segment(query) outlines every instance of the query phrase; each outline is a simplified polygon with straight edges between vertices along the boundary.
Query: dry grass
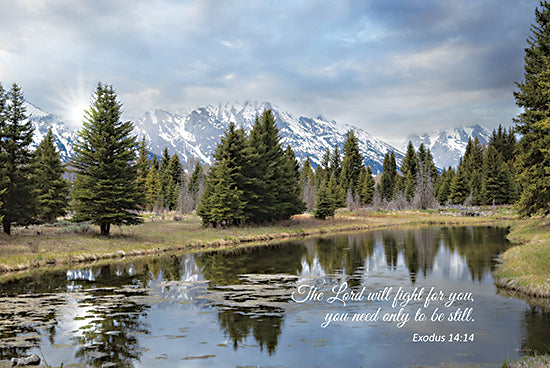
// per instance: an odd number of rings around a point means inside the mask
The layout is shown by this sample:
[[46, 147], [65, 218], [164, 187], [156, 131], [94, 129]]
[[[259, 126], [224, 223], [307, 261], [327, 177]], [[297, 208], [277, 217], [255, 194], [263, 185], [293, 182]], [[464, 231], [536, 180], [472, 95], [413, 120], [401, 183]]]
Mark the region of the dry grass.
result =
[[505, 362], [502, 364], [502, 368], [546, 368], [550, 367], [550, 355], [541, 355], [537, 356], [524, 357], [514, 362]]
[[289, 220], [260, 226], [247, 226], [214, 229], [201, 227], [198, 216], [185, 216], [177, 222], [168, 216], [164, 220], [150, 217], [143, 225], [111, 229], [111, 237], [100, 237], [98, 227], [91, 226], [86, 232], [77, 226], [73, 232], [67, 230], [67, 226], [16, 228], [11, 236], [0, 234], [0, 271], [13, 271], [72, 262], [87, 262], [124, 256], [137, 256], [169, 251], [183, 250], [188, 251], [236, 247], [243, 244], [264, 243], [273, 240], [346, 231], [354, 231], [401, 225], [471, 225], [494, 222], [500, 215], [489, 217], [465, 217], [456, 212], [428, 211], [406, 211], [384, 212], [363, 211], [358, 213], [340, 212], [333, 218], [325, 220], [319, 220], [307, 215], [298, 215]]

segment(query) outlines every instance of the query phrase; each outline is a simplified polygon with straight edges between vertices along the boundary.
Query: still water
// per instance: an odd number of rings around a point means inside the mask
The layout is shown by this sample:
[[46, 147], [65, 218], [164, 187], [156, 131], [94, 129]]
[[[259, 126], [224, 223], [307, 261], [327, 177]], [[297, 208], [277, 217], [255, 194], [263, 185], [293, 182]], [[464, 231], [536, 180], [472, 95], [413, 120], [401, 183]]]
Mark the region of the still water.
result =
[[[35, 274], [0, 284], [0, 359], [37, 353], [53, 366], [132, 367], [234, 367], [239, 366], [316, 367], [403, 367], [420, 365], [431, 367], [454, 363], [490, 366], [531, 353], [550, 353], [550, 308], [500, 294], [493, 285], [492, 272], [496, 265], [495, 259], [508, 245], [505, 230], [491, 227], [445, 227], [405, 230], [385, 230], [307, 239], [260, 247], [194, 255], [166, 255], [143, 259], [121, 260], [108, 265]], [[326, 327], [321, 327], [329, 316], [338, 317]], [[446, 307], [451, 292], [458, 299]]]

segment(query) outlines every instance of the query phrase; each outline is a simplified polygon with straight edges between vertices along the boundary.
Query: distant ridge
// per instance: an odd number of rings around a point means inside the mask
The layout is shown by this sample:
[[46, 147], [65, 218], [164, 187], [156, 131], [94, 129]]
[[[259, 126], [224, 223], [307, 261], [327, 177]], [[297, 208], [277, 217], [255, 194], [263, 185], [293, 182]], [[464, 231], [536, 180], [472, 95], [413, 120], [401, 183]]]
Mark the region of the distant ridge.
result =
[[422, 143], [431, 150], [436, 165], [440, 168], [445, 168], [449, 166], [455, 167], [458, 165], [460, 157], [464, 154], [469, 137], [473, 138], [478, 137], [480, 143], [487, 143], [491, 135], [490, 131], [479, 124], [451, 129], [445, 129], [424, 134], [420, 136], [416, 134], [409, 135], [403, 146], [407, 146], [409, 139], [417, 149]]

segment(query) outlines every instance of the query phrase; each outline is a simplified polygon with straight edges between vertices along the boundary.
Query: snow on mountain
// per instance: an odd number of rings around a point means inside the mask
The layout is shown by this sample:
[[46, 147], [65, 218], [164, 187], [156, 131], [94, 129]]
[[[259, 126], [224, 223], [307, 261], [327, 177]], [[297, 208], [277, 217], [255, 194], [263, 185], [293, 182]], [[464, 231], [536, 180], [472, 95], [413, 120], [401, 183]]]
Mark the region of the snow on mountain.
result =
[[[141, 138], [144, 134], [150, 151], [160, 156], [166, 146], [171, 154], [177, 153], [183, 163], [190, 158], [198, 158], [204, 163], [212, 164], [212, 155], [221, 137], [232, 121], [249, 132], [257, 116], [261, 115], [265, 109], [271, 109], [279, 129], [283, 146], [290, 145], [298, 158], [303, 162], [308, 154], [315, 168], [319, 164], [327, 148], [333, 149], [336, 144], [342, 149], [346, 132], [351, 129], [355, 131], [366, 165], [370, 165], [375, 174], [381, 171], [385, 153], [393, 150], [399, 163], [404, 154], [394, 147], [371, 136], [368, 132], [350, 125], [341, 125], [320, 116], [314, 118], [302, 116], [297, 117], [267, 102], [248, 102], [242, 103], [228, 103], [190, 109], [168, 110], [159, 109], [148, 111], [135, 121], [135, 133]], [[48, 128], [52, 128], [63, 160], [67, 161], [73, 154], [72, 145], [77, 139], [77, 131], [61, 117], [44, 111], [30, 103], [26, 102], [27, 113], [35, 128], [33, 147], [37, 146], [47, 133]]]
[[257, 115], [261, 115], [264, 110], [271, 109], [279, 129], [283, 146], [290, 145], [298, 158], [303, 162], [308, 154], [315, 167], [319, 164], [327, 148], [333, 149], [334, 145], [338, 144], [341, 150], [347, 130], [353, 129], [359, 141], [360, 149], [365, 159], [365, 164], [370, 165], [374, 173], [381, 171], [385, 153], [394, 150], [399, 163], [403, 156], [402, 152], [380, 140], [373, 138], [367, 131], [348, 125], [341, 125], [320, 116], [313, 118], [303, 116], [297, 117], [267, 102], [252, 102], [248, 101], [243, 104], [237, 102], [177, 111], [153, 110], [146, 113], [134, 122], [138, 135], [145, 135], [151, 151], [160, 156], [165, 146], [172, 153], [176, 152], [180, 156], [180, 160], [184, 161], [191, 157], [199, 158], [205, 163], [212, 163], [212, 153], [215, 149], [220, 137], [228, 127], [230, 122], [234, 122], [238, 127], [243, 127], [248, 132], [251, 128]]
[[25, 102], [26, 113], [34, 126], [34, 133], [32, 147], [36, 148], [43, 139], [47, 133], [49, 128], [51, 128], [53, 134], [56, 138], [58, 148], [63, 161], [67, 161], [72, 156], [73, 152], [72, 146], [77, 137], [76, 131], [63, 119], [56, 115], [44, 111], [29, 102]]
[[457, 167], [460, 158], [465, 152], [469, 136], [473, 138], [478, 137], [480, 143], [487, 143], [491, 137], [491, 133], [485, 128], [477, 124], [471, 126], [461, 127], [450, 129], [446, 129], [424, 134], [420, 136], [416, 134], [409, 135], [405, 143], [405, 148], [410, 140], [416, 149], [423, 143], [425, 146], [431, 150], [436, 166], [442, 168], [450, 166]]

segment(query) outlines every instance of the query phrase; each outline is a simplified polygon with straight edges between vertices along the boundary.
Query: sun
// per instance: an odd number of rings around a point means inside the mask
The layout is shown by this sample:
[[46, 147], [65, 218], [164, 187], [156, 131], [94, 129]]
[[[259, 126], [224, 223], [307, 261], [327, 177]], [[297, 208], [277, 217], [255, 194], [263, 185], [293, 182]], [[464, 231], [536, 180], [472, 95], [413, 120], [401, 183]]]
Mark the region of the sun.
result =
[[84, 83], [77, 83], [77, 85], [63, 89], [59, 94], [56, 103], [59, 108], [59, 112], [62, 118], [66, 119], [68, 123], [74, 127], [80, 127], [85, 118], [85, 111], [89, 109], [91, 102], [91, 96], [90, 91], [84, 85]]

